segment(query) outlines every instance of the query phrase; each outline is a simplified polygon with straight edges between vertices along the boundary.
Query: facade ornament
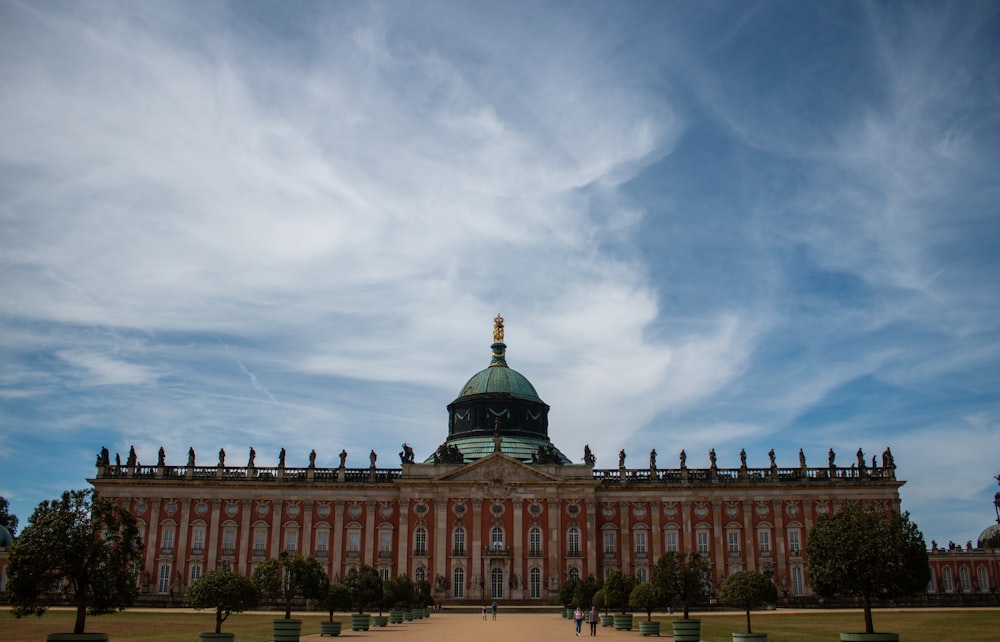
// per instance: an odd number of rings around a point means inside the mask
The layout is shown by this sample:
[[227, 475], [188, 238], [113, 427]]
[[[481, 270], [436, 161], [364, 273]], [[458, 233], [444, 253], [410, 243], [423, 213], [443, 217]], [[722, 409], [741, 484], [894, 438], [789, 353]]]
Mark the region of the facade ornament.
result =
[[464, 455], [458, 447], [452, 444], [445, 443], [440, 445], [432, 457], [434, 464], [460, 464], [464, 463]]
[[504, 338], [504, 320], [502, 316], [498, 313], [494, 320], [494, 326], [493, 335], [495, 343], [499, 343], [503, 342]]

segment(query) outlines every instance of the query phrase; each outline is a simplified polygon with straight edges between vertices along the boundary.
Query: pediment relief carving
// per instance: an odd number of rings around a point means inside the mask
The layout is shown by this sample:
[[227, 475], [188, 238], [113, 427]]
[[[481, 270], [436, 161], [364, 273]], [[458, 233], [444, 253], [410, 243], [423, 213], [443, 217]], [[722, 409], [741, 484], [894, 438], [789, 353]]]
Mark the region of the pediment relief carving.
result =
[[442, 481], [461, 481], [477, 483], [484, 486], [484, 495], [492, 497], [498, 497], [496, 491], [502, 487], [508, 488], [504, 496], [509, 493], [510, 487], [523, 483], [556, 481], [555, 477], [540, 472], [506, 455], [494, 453], [487, 457], [471, 463], [438, 478]]

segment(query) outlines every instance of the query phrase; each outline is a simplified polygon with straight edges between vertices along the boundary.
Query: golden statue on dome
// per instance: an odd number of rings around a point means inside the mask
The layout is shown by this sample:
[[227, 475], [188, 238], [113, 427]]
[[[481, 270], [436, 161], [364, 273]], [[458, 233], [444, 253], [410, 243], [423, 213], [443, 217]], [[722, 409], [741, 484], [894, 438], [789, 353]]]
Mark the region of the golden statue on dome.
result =
[[499, 343], [503, 342], [504, 338], [504, 319], [499, 313], [494, 320], [494, 328], [493, 335], [495, 343]]

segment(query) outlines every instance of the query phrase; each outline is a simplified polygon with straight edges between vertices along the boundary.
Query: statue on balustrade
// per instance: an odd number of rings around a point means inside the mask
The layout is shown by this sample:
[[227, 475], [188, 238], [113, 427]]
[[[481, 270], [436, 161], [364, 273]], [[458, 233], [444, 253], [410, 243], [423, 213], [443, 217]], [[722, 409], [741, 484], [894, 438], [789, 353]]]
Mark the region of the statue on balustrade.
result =
[[339, 463], [340, 468], [345, 468], [346, 464], [346, 461], [348, 454], [345, 448], [339, 455], [340, 465]]
[[624, 449], [621, 449], [619, 453], [619, 468], [624, 468], [625, 464], [626, 454]]
[[806, 468], [806, 457], [802, 448], [800, 448], [799, 453], [799, 459], [800, 467], [802, 468]]
[[657, 454], [655, 449], [650, 450], [650, 458], [649, 462], [650, 469], [656, 469], [656, 458]]
[[858, 462], [858, 469], [865, 469], [864, 453], [860, 447], [856, 453]]
[[835, 465], [835, 460], [836, 454], [834, 450], [830, 447], [828, 454], [828, 466], [832, 469]]
[[316, 451], [314, 449], [310, 451], [309, 458], [309, 465], [308, 463], [309, 468], [315, 468], [316, 455]]
[[714, 449], [715, 448], [711, 449], [709, 454], [710, 464], [711, 468], [715, 469], [717, 466], [717, 457]]
[[159, 448], [158, 455], [157, 466], [160, 467], [165, 466], [165, 450], [162, 446]]
[[687, 468], [686, 463], [687, 455], [686, 457], [686, 452], [683, 448], [679, 455], [680, 467], [681, 469], [685, 469]]
[[776, 459], [775, 452], [773, 448], [769, 450], [768, 454], [770, 462], [770, 467], [775, 469], [776, 465]]
[[741, 467], [746, 469], [747, 465], [747, 456], [745, 450], [746, 449], [741, 449], [740, 454]]
[[135, 451], [134, 446], [130, 446], [129, 454], [128, 455], [127, 464], [129, 468], [134, 468], [137, 464], [137, 456]]
[[375, 468], [376, 466], [377, 457], [377, 453], [372, 449], [369, 456], [370, 460], [370, 468]]
[[249, 453], [249, 457], [247, 467], [250, 468], [255, 468], [255, 455], [256, 455], [254, 447], [250, 447]]
[[596, 461], [596, 458], [592, 452], [588, 444], [586, 444], [584, 451], [584, 463], [590, 466], [594, 465]]
[[885, 468], [895, 468], [893, 456], [889, 447], [887, 447], [882, 455], [882, 466]]
[[415, 457], [414, 452], [412, 448], [409, 444], [404, 442], [402, 445], [403, 450], [400, 454], [401, 464], [410, 464], [414, 463]]
[[191, 468], [195, 467], [196, 456], [195, 451], [193, 447], [189, 447], [188, 457], [187, 462], [187, 467]]
[[225, 465], [225, 460], [226, 454], [224, 448], [220, 448], [218, 466], [220, 467], [224, 467]]
[[278, 465], [281, 469], [285, 467], [286, 457], [286, 451], [284, 447], [282, 447], [279, 452]]

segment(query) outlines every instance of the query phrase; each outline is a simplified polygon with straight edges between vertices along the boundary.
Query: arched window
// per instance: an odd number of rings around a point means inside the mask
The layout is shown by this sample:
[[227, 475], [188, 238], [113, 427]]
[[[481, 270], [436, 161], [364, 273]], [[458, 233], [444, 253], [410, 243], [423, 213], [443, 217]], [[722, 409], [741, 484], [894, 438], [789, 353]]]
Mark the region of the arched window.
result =
[[498, 599], [503, 598], [503, 593], [504, 577], [503, 570], [499, 568], [494, 568], [491, 572], [491, 590], [493, 599]]
[[422, 527], [418, 527], [414, 533], [414, 555], [419, 556], [427, 556], [427, 533], [426, 529]]
[[495, 550], [504, 550], [504, 533], [502, 527], [496, 526], [491, 529], [491, 548]]
[[946, 593], [950, 593], [954, 592], [954, 588], [952, 572], [950, 567], [945, 567], [942, 572], [942, 588]]
[[568, 578], [571, 580], [580, 580], [580, 573], [579, 569], [575, 567], [571, 567], [568, 572]]
[[415, 571], [415, 581], [421, 581], [426, 580], [426, 569], [422, 566], [418, 566]]
[[639, 583], [645, 583], [647, 580], [647, 573], [646, 568], [640, 567], [636, 569], [636, 577]]
[[541, 529], [537, 527], [532, 527], [529, 531], [529, 556], [535, 557], [539, 557], [542, 555], [541, 540]]
[[529, 578], [530, 598], [540, 598], [541, 588], [541, 571], [537, 568], [531, 568], [529, 574]]
[[453, 579], [452, 586], [454, 598], [463, 598], [464, 596], [465, 573], [463, 567], [456, 567], [453, 571]]
[[977, 570], [977, 576], [978, 588], [980, 592], [989, 592], [990, 588], [985, 567], [981, 566]]
[[580, 533], [579, 529], [575, 527], [571, 527], [567, 533], [567, 541], [568, 547], [567, 554], [571, 556], [580, 556]]
[[967, 567], [963, 566], [959, 571], [961, 587], [962, 592], [966, 593], [970, 593], [972, 591], [971, 582], [971, 577], [969, 571]]

